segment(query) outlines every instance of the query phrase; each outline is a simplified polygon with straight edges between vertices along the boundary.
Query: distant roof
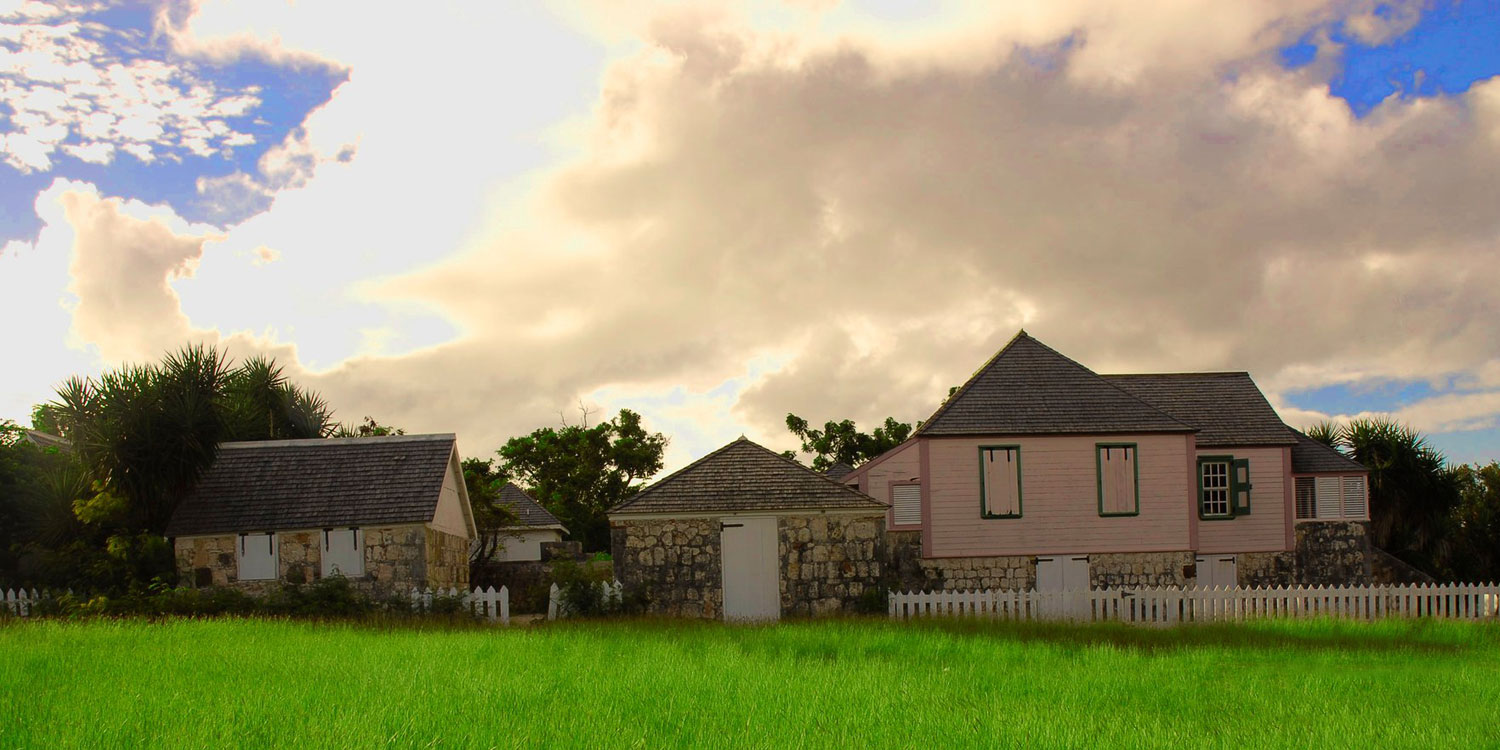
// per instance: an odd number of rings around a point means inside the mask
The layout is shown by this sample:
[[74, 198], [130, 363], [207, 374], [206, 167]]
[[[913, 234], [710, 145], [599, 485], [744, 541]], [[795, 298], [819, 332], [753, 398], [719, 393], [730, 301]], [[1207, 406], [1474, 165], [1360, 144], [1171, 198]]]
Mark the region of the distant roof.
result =
[[54, 435], [34, 430], [24, 430], [25, 439], [38, 447], [45, 448], [56, 448], [62, 451], [72, 452], [72, 445], [70, 441], [64, 438]]
[[452, 434], [334, 439], [316, 439], [227, 443], [220, 445], [217, 458], [190, 495], [181, 502], [168, 525], [166, 536], [179, 536], [402, 523], [430, 522], [434, 517], [456, 439]]
[[1190, 432], [1196, 429], [1142, 400], [1026, 334], [1024, 329], [971, 377], [915, 433], [924, 436], [1038, 434]]
[[835, 481], [841, 480], [846, 476], [854, 471], [854, 467], [844, 462], [840, 461], [835, 463], [824, 471], [823, 475]]
[[539, 528], [554, 527], [561, 530], [566, 530], [555, 516], [549, 512], [530, 496], [514, 484], [507, 482], [500, 492], [499, 502], [510, 510], [517, 518], [520, 526]]
[[1368, 473], [1368, 468], [1349, 458], [1337, 450], [1320, 442], [1316, 441], [1299, 431], [1290, 429], [1297, 441], [1292, 448], [1292, 473], [1303, 473], [1339, 472], [1344, 473]]
[[1246, 372], [1209, 372], [1205, 373], [1146, 374], [1103, 375], [1104, 379], [1165, 412], [1173, 417], [1199, 429], [1195, 443], [1200, 447], [1218, 447], [1264, 445], [1293, 445], [1296, 439]]
[[630, 499], [611, 509], [610, 514], [850, 509], [868, 509], [874, 512], [883, 511], [886, 506], [864, 494], [845, 486], [794, 461], [744, 438], [740, 438], [647, 487]]

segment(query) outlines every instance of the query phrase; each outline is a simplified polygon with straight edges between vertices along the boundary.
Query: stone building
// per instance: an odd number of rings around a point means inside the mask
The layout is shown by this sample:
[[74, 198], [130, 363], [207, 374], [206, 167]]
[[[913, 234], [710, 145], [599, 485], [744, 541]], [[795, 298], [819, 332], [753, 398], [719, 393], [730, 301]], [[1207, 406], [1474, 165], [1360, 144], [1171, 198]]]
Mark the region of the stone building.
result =
[[467, 587], [469, 576], [469, 550], [476, 531], [453, 434], [223, 443], [214, 464], [176, 510], [168, 526], [182, 581], [193, 586], [234, 586], [260, 594], [275, 585], [308, 583], [339, 574], [371, 593], [404, 592], [412, 588]]
[[852, 611], [861, 598], [882, 589], [885, 506], [867, 496], [741, 437], [643, 490], [609, 512], [615, 573], [628, 592], [644, 594], [653, 613], [710, 618], [762, 620]]

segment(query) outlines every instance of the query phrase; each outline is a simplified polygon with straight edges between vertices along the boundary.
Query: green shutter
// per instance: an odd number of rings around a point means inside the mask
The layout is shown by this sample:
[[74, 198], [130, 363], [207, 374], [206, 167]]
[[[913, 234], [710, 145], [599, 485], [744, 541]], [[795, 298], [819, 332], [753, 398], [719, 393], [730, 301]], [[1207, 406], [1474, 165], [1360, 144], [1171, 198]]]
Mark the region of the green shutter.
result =
[[1249, 515], [1251, 511], [1251, 493], [1252, 485], [1249, 479], [1249, 459], [1233, 459], [1231, 466], [1230, 486], [1231, 490], [1232, 511], [1233, 515]]

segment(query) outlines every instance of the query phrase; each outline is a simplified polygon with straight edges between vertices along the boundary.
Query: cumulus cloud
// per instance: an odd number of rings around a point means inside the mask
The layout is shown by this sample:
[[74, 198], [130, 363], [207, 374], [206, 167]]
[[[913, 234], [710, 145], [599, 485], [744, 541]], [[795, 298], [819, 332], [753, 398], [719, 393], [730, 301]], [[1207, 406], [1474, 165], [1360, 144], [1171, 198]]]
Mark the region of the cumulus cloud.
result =
[[[584, 397], [607, 407], [638, 406], [660, 425], [702, 424], [676, 463], [739, 433], [791, 448], [781, 421], [789, 410], [813, 419], [921, 419], [1020, 327], [1101, 372], [1248, 368], [1270, 392], [1371, 380], [1468, 378], [1474, 388], [1405, 411], [1423, 430], [1493, 425], [1500, 283], [1492, 260], [1500, 243], [1491, 197], [1500, 193], [1500, 81], [1479, 85], [1461, 97], [1387, 101], [1361, 120], [1328, 92], [1326, 68], [1281, 69], [1275, 50], [1354, 6], [1310, 3], [1198, 4], [1196, 16], [1142, 12], [1138, 3], [1009, 3], [957, 23], [889, 24], [822, 7], [782, 17], [657, 9], [623, 24], [640, 38], [600, 76], [597, 102], [572, 151], [515, 190], [486, 196], [457, 228], [442, 204], [472, 199], [468, 192], [433, 201], [398, 173], [380, 194], [303, 206], [321, 182], [354, 191], [354, 178], [308, 174], [335, 143], [310, 122], [304, 150], [299, 136], [254, 175], [207, 188], [253, 197], [259, 179], [308, 187], [233, 233], [243, 270], [260, 246], [280, 254], [273, 268], [293, 275], [309, 255], [341, 249], [346, 266], [382, 240], [354, 225], [363, 217], [428, 265], [371, 274], [357, 289], [361, 302], [435, 308], [461, 333], [402, 354], [361, 354], [301, 375], [354, 418], [367, 413], [415, 430], [458, 430], [472, 451], [549, 422]], [[158, 234], [166, 249], [143, 257], [154, 306], [128, 310], [112, 330], [90, 315], [89, 340], [134, 340], [125, 327], [193, 335], [166, 282], [202, 253], [201, 240]], [[286, 330], [282, 338], [224, 333], [230, 346], [276, 350], [295, 365], [311, 353]], [[348, 92], [319, 117], [380, 99], [357, 67]], [[390, 132], [373, 127], [354, 165], [413, 131], [408, 121]], [[476, 142], [460, 97], [448, 116], [461, 132], [429, 148]], [[266, 230], [285, 211], [311, 216], [297, 233]], [[484, 149], [470, 148], [454, 174], [486, 168]], [[348, 326], [373, 341], [388, 334], [375, 320]], [[148, 230], [131, 224], [110, 230], [125, 239]], [[393, 190], [407, 196], [408, 211], [386, 201]]]

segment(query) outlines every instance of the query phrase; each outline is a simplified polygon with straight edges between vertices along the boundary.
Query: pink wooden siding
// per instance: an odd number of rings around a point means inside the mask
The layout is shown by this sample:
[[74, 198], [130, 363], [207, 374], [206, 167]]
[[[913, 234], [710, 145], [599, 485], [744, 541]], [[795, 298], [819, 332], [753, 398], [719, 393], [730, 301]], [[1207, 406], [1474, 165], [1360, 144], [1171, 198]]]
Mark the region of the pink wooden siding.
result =
[[[1164, 551], [1189, 549], [1190, 490], [1183, 467], [1191, 460], [1191, 435], [1143, 435], [1139, 436], [1042, 436], [967, 438], [930, 438], [923, 441], [928, 449], [929, 540], [923, 544], [929, 557], [1041, 554]], [[980, 517], [979, 446], [1003, 444], [1020, 445], [1022, 518], [1011, 519], [984, 519]], [[1095, 446], [1100, 442], [1136, 442], [1140, 483], [1139, 516], [1100, 517]]]
[[[1198, 552], [1208, 554], [1289, 550], [1287, 529], [1290, 499], [1287, 492], [1286, 450], [1280, 447], [1260, 447], [1256, 448], [1198, 448], [1198, 456], [1226, 456], [1249, 460], [1251, 486], [1251, 515], [1224, 520], [1201, 520], [1198, 525]], [[1190, 495], [1196, 503], [1196, 481]]]
[[[883, 456], [879, 463], [863, 471], [860, 484], [864, 492], [880, 502], [890, 505], [892, 501], [890, 487], [891, 483], [917, 480], [919, 476], [919, 453], [916, 441], [911, 441]], [[896, 526], [894, 518], [888, 515], [887, 522], [888, 526]], [[898, 528], [917, 528], [917, 525], [906, 525]]]

